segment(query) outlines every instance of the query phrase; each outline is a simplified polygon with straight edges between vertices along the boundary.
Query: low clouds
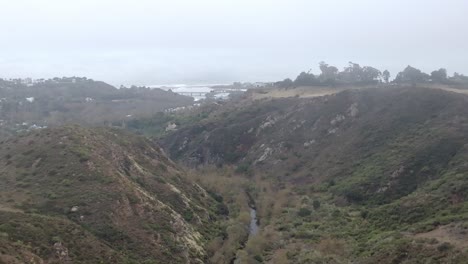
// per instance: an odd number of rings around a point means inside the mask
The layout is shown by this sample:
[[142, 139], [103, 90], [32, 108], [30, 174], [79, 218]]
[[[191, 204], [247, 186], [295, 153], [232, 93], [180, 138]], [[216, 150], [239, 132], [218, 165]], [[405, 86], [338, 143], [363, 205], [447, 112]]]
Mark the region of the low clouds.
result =
[[56, 0], [34, 1], [17, 0], [1, 3], [3, 13], [0, 19], [0, 77], [44, 77], [82, 75], [116, 84], [131, 84], [188, 83], [275, 80], [294, 76], [300, 71], [312, 68], [317, 72], [316, 65], [321, 59], [341, 67], [351, 60], [394, 72], [410, 64], [427, 71], [440, 67], [446, 67], [451, 71], [468, 72], [467, 60], [468, 22], [465, 14], [468, 4], [463, 0], [431, 1], [373, 1], [369, 0], [347, 1], [272, 1], [253, 0], [223, 1], [208, 0], [194, 1], [62, 1]]

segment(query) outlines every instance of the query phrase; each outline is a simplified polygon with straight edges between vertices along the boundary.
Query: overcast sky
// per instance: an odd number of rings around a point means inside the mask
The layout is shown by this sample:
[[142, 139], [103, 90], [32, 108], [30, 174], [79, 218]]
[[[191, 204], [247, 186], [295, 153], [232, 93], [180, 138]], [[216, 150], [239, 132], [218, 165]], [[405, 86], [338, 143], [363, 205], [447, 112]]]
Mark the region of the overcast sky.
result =
[[390, 70], [393, 76], [408, 64], [428, 72], [444, 66], [451, 73], [455, 71], [468, 74], [468, 0], [268, 0], [121, 0], [0, 0], [0, 77], [6, 78], [21, 77], [46, 78], [58, 76], [84, 76], [116, 85], [124, 84], [213, 83], [226, 83], [234, 81], [268, 81], [294, 77], [301, 71], [310, 69], [318, 73], [318, 62], [325, 61], [342, 69], [349, 61]]

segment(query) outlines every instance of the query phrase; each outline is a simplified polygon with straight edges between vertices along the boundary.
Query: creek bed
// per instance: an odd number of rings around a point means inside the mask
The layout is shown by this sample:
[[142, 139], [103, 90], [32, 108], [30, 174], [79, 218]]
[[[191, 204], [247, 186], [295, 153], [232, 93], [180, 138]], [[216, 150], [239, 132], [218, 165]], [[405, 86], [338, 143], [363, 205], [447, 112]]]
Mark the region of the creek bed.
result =
[[256, 235], [258, 232], [259, 227], [258, 224], [257, 213], [255, 208], [251, 207], [250, 208], [250, 215], [251, 221], [250, 219], [249, 233], [249, 237], [252, 236]]

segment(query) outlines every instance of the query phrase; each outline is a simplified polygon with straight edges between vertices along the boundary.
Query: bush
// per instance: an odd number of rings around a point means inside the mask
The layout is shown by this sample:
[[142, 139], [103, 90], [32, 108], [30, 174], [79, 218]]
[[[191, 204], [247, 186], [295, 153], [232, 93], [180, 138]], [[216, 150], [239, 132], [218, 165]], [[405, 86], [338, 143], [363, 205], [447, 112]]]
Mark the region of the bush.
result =
[[229, 210], [227, 206], [223, 203], [218, 203], [220, 204], [217, 204], [216, 208], [216, 212], [218, 215], [222, 215], [227, 216], [229, 215]]
[[317, 210], [319, 209], [321, 205], [320, 201], [316, 200], [314, 200], [313, 203], [313, 207], [316, 211]]
[[183, 218], [188, 222], [190, 222], [193, 218], [194, 216], [192, 211], [190, 210], [186, 210], [183, 214]]
[[299, 210], [297, 214], [299, 215], [297, 216], [304, 217], [311, 215], [312, 212], [310, 212], [312, 211], [306, 208], [302, 208], [300, 209]]
[[360, 214], [363, 219], [366, 219], [369, 213], [369, 211], [368, 210], [364, 210], [363, 212], [362, 210]]
[[449, 243], [445, 242], [441, 244], [437, 247], [438, 252], [439, 251], [442, 252], [450, 250], [452, 247], [453, 246]]
[[250, 165], [247, 163], [243, 163], [241, 164], [236, 168], [235, 172], [239, 174], [244, 174], [249, 175], [250, 173]]

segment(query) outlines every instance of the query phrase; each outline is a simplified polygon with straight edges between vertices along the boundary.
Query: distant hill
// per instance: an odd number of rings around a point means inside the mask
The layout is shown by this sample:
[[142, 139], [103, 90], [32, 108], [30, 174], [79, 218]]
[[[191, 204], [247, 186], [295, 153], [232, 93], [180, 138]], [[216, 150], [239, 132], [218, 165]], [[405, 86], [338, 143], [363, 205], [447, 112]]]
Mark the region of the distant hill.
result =
[[27, 84], [16, 81], [0, 80], [0, 127], [4, 130], [15, 130], [26, 129], [32, 126], [54, 126], [73, 123], [88, 125], [102, 125], [113, 124], [121, 126], [127, 121], [136, 118], [148, 117], [166, 109], [193, 104], [193, 98], [162, 90], [140, 87], [124, 88], [118, 89], [106, 83], [83, 78], [56, 78], [35, 83]]
[[[274, 233], [288, 245], [264, 252], [262, 258], [273, 259], [288, 251], [290, 263], [311, 263], [328, 260], [332, 263], [346, 263], [353, 258], [358, 263], [416, 263], [423, 259], [439, 259], [435, 263], [464, 263], [467, 258], [464, 240], [468, 239], [468, 177], [467, 173], [468, 145], [468, 96], [435, 89], [408, 87], [389, 87], [378, 89], [347, 90], [336, 94], [313, 98], [281, 98], [252, 101], [217, 109], [201, 122], [183, 127], [160, 140], [172, 158], [193, 167], [209, 165], [234, 166], [239, 174], [251, 179], [259, 186], [273, 185], [270, 190], [258, 187], [256, 196], [259, 201], [256, 207], [261, 208], [266, 239]], [[279, 204], [283, 206], [278, 210], [273, 209]]]
[[158, 146], [149, 140], [120, 131], [108, 129], [87, 129], [76, 126], [68, 126], [63, 128], [45, 129], [0, 142], [0, 263], [203, 263], [206, 257], [205, 244], [216, 233], [216, 202], [204, 189], [183, 177], [184, 173], [162, 153]]

